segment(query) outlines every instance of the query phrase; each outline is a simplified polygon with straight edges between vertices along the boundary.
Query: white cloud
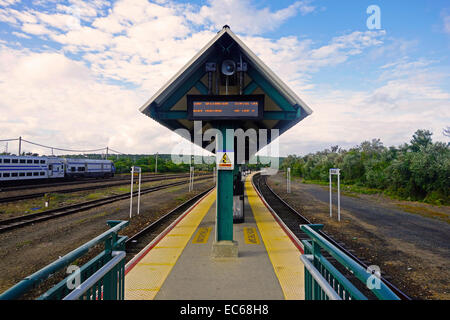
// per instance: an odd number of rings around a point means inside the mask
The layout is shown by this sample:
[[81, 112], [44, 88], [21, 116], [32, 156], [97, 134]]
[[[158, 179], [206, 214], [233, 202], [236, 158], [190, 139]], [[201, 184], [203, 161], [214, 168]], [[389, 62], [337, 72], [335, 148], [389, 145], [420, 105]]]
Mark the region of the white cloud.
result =
[[[170, 135], [169, 130], [161, 127], [137, 111], [137, 107], [148, 98], [138, 91], [124, 89], [119, 87], [98, 82], [89, 70], [83, 64], [69, 59], [58, 53], [35, 53], [24, 50], [15, 50], [1, 46], [0, 51], [0, 90], [3, 94], [0, 103], [1, 116], [0, 120], [1, 136], [21, 136], [29, 140], [66, 148], [83, 148], [90, 149], [108, 145], [123, 153], [129, 151], [147, 153], [158, 151], [170, 152], [170, 146], [167, 146], [167, 139]], [[26, 144], [25, 151], [50, 152]]]
[[20, 2], [22, 0], [0, 0], [0, 6], [6, 7], [9, 6], [13, 5]]
[[18, 32], [13, 31], [12, 34], [20, 38], [29, 39], [31, 39], [31, 37], [25, 34]]
[[446, 127], [450, 118], [450, 93], [439, 87], [441, 79], [446, 76], [433, 71], [428, 67], [433, 63], [425, 60], [411, 61], [405, 59], [400, 62], [382, 66], [384, 73], [391, 73], [389, 80], [383, 81], [379, 86], [369, 90], [346, 90], [326, 91], [319, 88], [306, 94], [305, 99], [311, 103], [314, 113], [281, 137], [282, 155], [291, 153], [304, 154], [326, 148], [336, 144], [346, 148], [350, 148], [365, 140], [380, 138], [387, 145], [399, 145], [409, 140], [414, 132], [418, 129], [430, 129], [434, 134], [433, 139], [446, 141], [442, 133], [442, 128]]
[[[447, 34], [450, 35], [450, 10], [449, 8], [445, 8], [441, 10], [440, 15], [440, 16], [442, 20], [442, 31]], [[439, 28], [441, 28], [440, 26]]]
[[[366, 90], [353, 90], [329, 91], [325, 83], [312, 84], [311, 77], [317, 72], [343, 63], [356, 56], [369, 52], [373, 60], [397, 52], [402, 57], [414, 43], [395, 42], [387, 37], [385, 31], [356, 31], [341, 35], [319, 44], [310, 39], [289, 36], [273, 39], [256, 35], [274, 29], [293, 16], [312, 12], [316, 9], [306, 1], [297, 1], [292, 5], [277, 11], [257, 7], [249, 1], [211, 1], [200, 8], [166, 1], [151, 3], [146, 0], [120, 0], [112, 4], [102, 1], [83, 1], [73, 0], [67, 5], [57, 5], [56, 11], [41, 12], [31, 9], [19, 11], [8, 7], [0, 10], [0, 21], [8, 22], [19, 30], [57, 43], [62, 47], [59, 51], [42, 47], [39, 53], [0, 46], [0, 90], [3, 94], [0, 103], [2, 136], [24, 136], [36, 141], [63, 147], [82, 148], [95, 148], [106, 145], [127, 152], [170, 152], [175, 142], [169, 142], [170, 131], [137, 111], [139, 107], [211, 39], [224, 23], [228, 23], [251, 49], [312, 107], [314, 113], [281, 137], [282, 154], [308, 152], [335, 144], [349, 146], [357, 144], [363, 139], [382, 138], [388, 145], [403, 142], [418, 128], [432, 128], [440, 132], [449, 118], [449, 94], [440, 88], [439, 80], [446, 76], [431, 68], [435, 61], [425, 59], [393, 58], [382, 66], [374, 88]], [[237, 11], [239, 19], [226, 22], [215, 20], [214, 13], [222, 12], [221, 19]], [[138, 89], [132, 90], [124, 86], [108, 84], [109, 79], [134, 84]], [[74, 52], [78, 61], [68, 58]], [[16, 36], [27, 37], [23, 33], [15, 32]], [[244, 16], [249, 25], [241, 24]], [[206, 23], [199, 26], [192, 21]]]
[[36, 35], [48, 35], [52, 33], [51, 31], [44, 26], [40, 24], [35, 24], [27, 23], [22, 26], [21, 30], [26, 33]]
[[273, 30], [275, 29], [288, 19], [293, 17], [300, 13], [303, 15], [314, 11], [315, 7], [309, 4], [312, 1], [297, 1], [288, 7], [272, 12], [268, 7], [259, 9], [248, 0], [210, 0], [207, 5], [202, 6], [198, 14], [194, 14], [191, 18], [194, 23], [204, 24], [211, 23], [216, 31], [226, 24], [230, 26], [233, 30], [237, 32], [251, 35]]

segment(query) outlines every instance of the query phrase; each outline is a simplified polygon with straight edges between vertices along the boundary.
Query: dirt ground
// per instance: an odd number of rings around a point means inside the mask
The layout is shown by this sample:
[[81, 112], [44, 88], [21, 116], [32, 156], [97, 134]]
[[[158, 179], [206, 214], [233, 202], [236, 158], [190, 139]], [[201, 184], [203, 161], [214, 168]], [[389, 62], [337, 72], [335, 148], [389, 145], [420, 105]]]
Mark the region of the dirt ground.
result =
[[31, 274], [97, 236], [108, 229], [106, 220], [129, 220], [130, 224], [126, 229], [122, 230], [121, 234], [130, 236], [155, 219], [197, 194], [213, 186], [213, 179], [195, 182], [194, 191], [189, 193], [187, 184], [147, 194], [141, 196], [141, 211], [139, 216], [136, 215], [137, 199], [134, 198], [133, 217], [129, 219], [129, 200], [118, 201], [102, 207], [39, 223], [0, 234], [0, 292], [4, 291], [25, 277]]
[[333, 195], [333, 217], [330, 219], [329, 204], [329, 191], [327, 187], [302, 183], [295, 178], [291, 183], [291, 194], [286, 194], [286, 179], [282, 172], [269, 178], [269, 185], [286, 201], [298, 211], [308, 218], [311, 222], [324, 224], [324, 231], [353, 251], [357, 256], [370, 265], [378, 265], [383, 275], [387, 275], [388, 280], [414, 299], [450, 299], [450, 225], [441, 216], [450, 217], [450, 207], [443, 206], [439, 207], [425, 204], [405, 201], [393, 200], [381, 195], [357, 195], [345, 196], [341, 194], [341, 221], [337, 222], [337, 203], [336, 194]]
[[[46, 199], [45, 197], [41, 197], [18, 201], [0, 203], [0, 221], [11, 218], [24, 215], [37, 213], [45, 211], [88, 201], [95, 200], [119, 194], [129, 193], [131, 188], [129, 184], [125, 185], [109, 187], [100, 187], [97, 189], [67, 193], [49, 193], [51, 196], [50, 204], [47, 208], [44, 206]], [[142, 190], [146, 188], [187, 180], [187, 177], [174, 179], [149, 182], [144, 182], [140, 185]], [[135, 183], [134, 189], [136, 192], [137, 186]]]

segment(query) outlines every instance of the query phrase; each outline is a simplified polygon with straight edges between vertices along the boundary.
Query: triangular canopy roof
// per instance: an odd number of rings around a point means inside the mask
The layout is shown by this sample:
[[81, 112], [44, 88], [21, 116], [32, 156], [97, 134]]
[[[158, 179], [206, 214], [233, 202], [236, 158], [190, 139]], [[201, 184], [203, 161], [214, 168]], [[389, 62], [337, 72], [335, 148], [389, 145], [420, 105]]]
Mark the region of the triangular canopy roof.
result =
[[[140, 111], [172, 130], [183, 128], [189, 130], [193, 136], [194, 125], [187, 115], [187, 102], [186, 95], [208, 95], [208, 78], [205, 66], [207, 62], [216, 62], [219, 69], [223, 60], [228, 59], [246, 62], [249, 67], [244, 77], [245, 85], [243, 89], [243, 95], [256, 94], [263, 94], [265, 99], [264, 106], [264, 115], [262, 120], [254, 121], [238, 121], [238, 127], [244, 130], [251, 129], [279, 129], [280, 135], [313, 112], [305, 102], [301, 99], [271, 70], [226, 26], [205, 46], [177, 73], [141, 107]], [[206, 121], [203, 125], [202, 132], [215, 125]], [[220, 86], [220, 95], [225, 93], [224, 87]], [[202, 142], [201, 148], [206, 146], [211, 142]], [[269, 143], [271, 138], [269, 134]]]

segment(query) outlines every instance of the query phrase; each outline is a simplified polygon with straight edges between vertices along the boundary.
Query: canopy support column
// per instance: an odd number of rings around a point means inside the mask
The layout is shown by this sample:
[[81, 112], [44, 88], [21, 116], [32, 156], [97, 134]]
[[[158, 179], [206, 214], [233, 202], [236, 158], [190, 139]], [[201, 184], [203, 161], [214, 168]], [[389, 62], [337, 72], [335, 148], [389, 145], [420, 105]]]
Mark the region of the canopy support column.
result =
[[[237, 242], [233, 240], [233, 186], [234, 170], [217, 170], [217, 190], [216, 213], [216, 240], [213, 246], [212, 256], [216, 258], [220, 258], [237, 257], [238, 253]], [[230, 157], [232, 157], [234, 150], [234, 131], [231, 124], [221, 124], [218, 128], [222, 136], [222, 138], [217, 139], [217, 153], [222, 152], [229, 153]]]

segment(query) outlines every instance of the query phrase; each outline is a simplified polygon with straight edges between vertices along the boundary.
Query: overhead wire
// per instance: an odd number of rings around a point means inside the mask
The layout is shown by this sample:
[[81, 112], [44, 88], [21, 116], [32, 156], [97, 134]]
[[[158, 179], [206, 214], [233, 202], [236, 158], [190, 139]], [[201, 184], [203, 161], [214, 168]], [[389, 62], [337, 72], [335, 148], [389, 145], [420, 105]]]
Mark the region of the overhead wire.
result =
[[69, 152], [76, 152], [85, 153], [92, 152], [107, 151], [105, 150], [111, 151], [118, 154], [124, 154], [122, 155], [126, 154], [115, 150], [108, 147], [104, 147], [102, 148], [85, 150], [69, 149], [50, 146], [45, 145], [27, 140], [22, 138], [16, 138], [14, 139], [0, 139], [0, 142], [4, 142], [17, 141], [21, 140], [21, 141], [37, 146], [50, 149], [53, 150]]

